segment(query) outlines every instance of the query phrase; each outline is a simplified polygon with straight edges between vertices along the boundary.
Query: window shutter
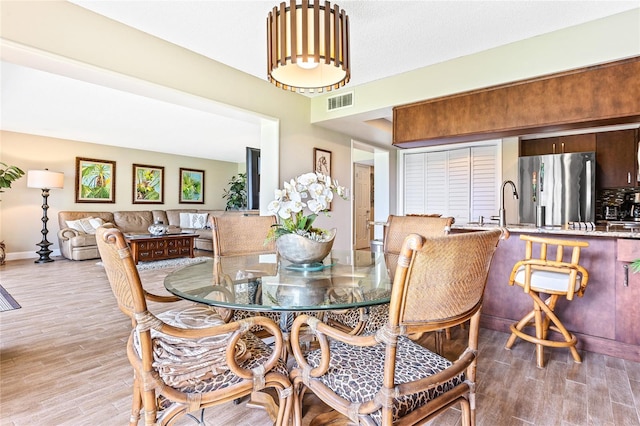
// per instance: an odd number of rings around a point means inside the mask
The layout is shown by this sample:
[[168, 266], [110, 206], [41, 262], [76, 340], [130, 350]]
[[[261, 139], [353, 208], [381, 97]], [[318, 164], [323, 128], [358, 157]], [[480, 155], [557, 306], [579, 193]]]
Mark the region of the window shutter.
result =
[[426, 189], [425, 208], [420, 213], [434, 214], [438, 213], [443, 215], [447, 213], [448, 209], [447, 170], [447, 162], [448, 154], [445, 150], [441, 152], [432, 152], [426, 153]]
[[470, 197], [470, 177], [471, 173], [470, 162], [470, 149], [466, 148], [464, 149], [458, 149], [449, 151], [448, 170], [449, 168], [448, 191], [449, 206], [447, 215], [455, 217], [456, 223], [465, 223], [469, 221]]
[[499, 203], [498, 198], [499, 180], [497, 158], [497, 145], [489, 146], [475, 147], [471, 149], [471, 217], [470, 221], [477, 221], [480, 215], [488, 218], [493, 215], [496, 215]]
[[404, 210], [405, 214], [422, 213], [425, 208], [425, 197], [426, 193], [425, 184], [425, 153], [405, 154], [404, 161]]
[[478, 220], [479, 216], [489, 217], [497, 214], [499, 207], [498, 197], [500, 172], [498, 157], [499, 144], [494, 144], [439, 151], [433, 151], [404, 154], [404, 214], [441, 214], [445, 216], [453, 216], [458, 224], [462, 224]]

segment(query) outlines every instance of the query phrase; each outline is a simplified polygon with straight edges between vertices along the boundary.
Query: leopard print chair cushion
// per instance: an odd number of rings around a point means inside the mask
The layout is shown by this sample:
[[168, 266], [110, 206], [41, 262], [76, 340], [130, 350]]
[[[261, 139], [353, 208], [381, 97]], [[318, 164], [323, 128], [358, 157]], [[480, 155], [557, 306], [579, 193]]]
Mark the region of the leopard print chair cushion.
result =
[[[386, 304], [376, 305], [366, 308], [350, 309], [342, 311], [330, 311], [327, 315], [327, 320], [332, 320], [345, 326], [352, 329], [356, 328], [362, 319], [361, 310], [367, 311], [366, 314], [365, 326], [360, 334], [375, 334], [388, 320], [389, 303]], [[391, 290], [376, 290], [364, 295], [367, 300], [378, 299], [384, 296], [389, 296]]]
[[[197, 339], [178, 338], [166, 335], [155, 330], [151, 330], [154, 360], [153, 364], [165, 383], [184, 392], [207, 392], [230, 386], [243, 380], [231, 372], [226, 364], [226, 348], [229, 335], [221, 335]], [[159, 314], [158, 318], [169, 324], [183, 328], [199, 328], [225, 324], [214, 309], [199, 304], [182, 310], [172, 310]], [[236, 359], [241, 366], [250, 369], [266, 361], [272, 353], [272, 349], [252, 333], [248, 332], [236, 343]], [[140, 356], [140, 346], [137, 332], [132, 330], [132, 339], [136, 353]], [[281, 360], [274, 370], [288, 377], [288, 370]]]
[[[222, 373], [205, 378], [193, 379], [176, 389], [185, 393], [205, 393], [229, 387], [242, 381], [243, 380], [228, 370]], [[267, 361], [271, 353], [272, 349], [260, 339], [248, 331], [241, 339], [246, 346], [249, 358], [238, 364], [244, 368], [251, 369]], [[280, 359], [275, 367], [269, 372], [273, 372], [288, 376], [288, 371], [284, 362]], [[162, 395], [158, 395], [158, 409], [161, 410], [167, 409], [172, 403]]]
[[[338, 341], [332, 341], [330, 345], [331, 351], [331, 360], [328, 373], [314, 380], [319, 380], [343, 398], [355, 403], [359, 403], [373, 399], [375, 394], [382, 386], [383, 381], [385, 344], [380, 344], [370, 347], [361, 347], [349, 345]], [[443, 370], [452, 365], [450, 361], [417, 344], [405, 337], [401, 336], [398, 342], [398, 348], [395, 372], [397, 383], [402, 383], [430, 376]], [[393, 408], [393, 417], [394, 421], [465, 381], [465, 375], [462, 373], [452, 379], [439, 385], [431, 390], [401, 397], [396, 399]], [[318, 366], [321, 354], [319, 349], [306, 354], [307, 360], [312, 367]], [[371, 415], [376, 424], [381, 425], [381, 409]]]

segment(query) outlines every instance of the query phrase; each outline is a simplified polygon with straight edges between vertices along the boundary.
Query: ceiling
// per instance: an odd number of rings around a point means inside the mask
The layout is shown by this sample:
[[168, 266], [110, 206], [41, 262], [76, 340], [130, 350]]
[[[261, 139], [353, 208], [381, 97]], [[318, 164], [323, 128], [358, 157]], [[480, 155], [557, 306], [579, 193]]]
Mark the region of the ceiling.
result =
[[[258, 147], [260, 127], [257, 119], [230, 111], [219, 105], [202, 106], [196, 99], [153, 99], [122, 88], [118, 91], [95, 80], [90, 83], [8, 62], [3, 54], [1, 129], [60, 138], [238, 162], [244, 162], [245, 146]], [[348, 88], [430, 65], [639, 7], [637, 1], [343, 1], [336, 3], [349, 14], [351, 32], [352, 76]], [[192, 1], [188, 0], [140, 1], [70, 0], [75, 4], [260, 78], [266, 80], [265, 18], [276, 1]], [[355, 126], [339, 130], [357, 139], [367, 141], [367, 134], [354, 134]], [[187, 140], [193, 151], [185, 144], [175, 144]], [[232, 138], [238, 144], [225, 143]]]

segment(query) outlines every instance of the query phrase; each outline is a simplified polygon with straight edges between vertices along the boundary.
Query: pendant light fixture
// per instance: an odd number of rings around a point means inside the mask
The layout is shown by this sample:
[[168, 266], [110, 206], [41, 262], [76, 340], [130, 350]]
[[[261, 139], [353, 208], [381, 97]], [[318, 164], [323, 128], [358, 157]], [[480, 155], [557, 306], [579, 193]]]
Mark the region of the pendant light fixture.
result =
[[331, 6], [329, 1], [311, 0], [303, 0], [299, 6], [295, 0], [291, 0], [288, 6], [283, 2], [269, 13], [267, 19], [267, 43], [268, 79], [278, 87], [288, 90], [302, 92], [319, 92], [328, 91], [344, 86], [350, 79], [349, 26], [349, 19], [345, 12], [337, 5]]

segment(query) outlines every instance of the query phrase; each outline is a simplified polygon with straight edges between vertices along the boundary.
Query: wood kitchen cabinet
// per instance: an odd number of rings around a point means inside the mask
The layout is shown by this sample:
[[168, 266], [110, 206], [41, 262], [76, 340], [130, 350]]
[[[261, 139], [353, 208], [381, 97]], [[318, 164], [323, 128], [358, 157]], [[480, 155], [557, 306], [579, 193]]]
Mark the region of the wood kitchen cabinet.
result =
[[638, 148], [638, 129], [624, 130], [598, 133], [596, 137], [596, 178], [598, 188], [620, 188], [637, 186], [638, 182], [638, 162], [637, 158]]
[[596, 151], [596, 133], [571, 135], [538, 139], [520, 140], [520, 156], [527, 156], [553, 154]]
[[633, 273], [630, 266], [630, 262], [640, 258], [640, 241], [627, 239], [619, 239], [617, 245], [616, 280], [615, 279], [616, 291], [616, 340], [633, 345], [640, 345], [640, 273]]

